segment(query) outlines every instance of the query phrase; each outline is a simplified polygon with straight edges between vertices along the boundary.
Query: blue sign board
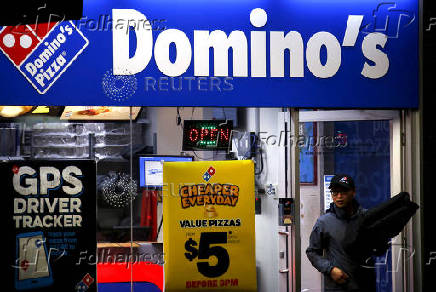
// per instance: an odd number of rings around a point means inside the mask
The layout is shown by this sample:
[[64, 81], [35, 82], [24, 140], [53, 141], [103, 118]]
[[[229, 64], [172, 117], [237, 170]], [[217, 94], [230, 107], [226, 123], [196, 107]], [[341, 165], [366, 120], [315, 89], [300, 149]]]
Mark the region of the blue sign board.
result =
[[400, 0], [393, 2], [366, 0], [347, 1], [343, 0], [242, 0], [238, 1], [222, 0], [149, 0], [96, 0], [84, 2], [83, 19], [63, 22], [60, 16], [54, 16], [52, 24], [37, 24], [0, 28], [0, 105], [61, 105], [178, 106], [225, 106], [371, 108], [414, 108], [418, 107], [419, 81], [419, 12], [417, 0]]

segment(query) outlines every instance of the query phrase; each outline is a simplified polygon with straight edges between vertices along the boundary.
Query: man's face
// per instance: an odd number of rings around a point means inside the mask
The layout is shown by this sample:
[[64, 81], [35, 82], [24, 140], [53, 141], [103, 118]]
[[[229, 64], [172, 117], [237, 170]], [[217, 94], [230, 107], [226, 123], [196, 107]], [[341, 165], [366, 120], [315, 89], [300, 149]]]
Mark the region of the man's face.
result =
[[353, 189], [349, 189], [341, 187], [333, 187], [331, 190], [332, 197], [333, 201], [338, 208], [345, 208], [352, 205], [351, 204], [351, 203], [355, 195], [355, 191]]

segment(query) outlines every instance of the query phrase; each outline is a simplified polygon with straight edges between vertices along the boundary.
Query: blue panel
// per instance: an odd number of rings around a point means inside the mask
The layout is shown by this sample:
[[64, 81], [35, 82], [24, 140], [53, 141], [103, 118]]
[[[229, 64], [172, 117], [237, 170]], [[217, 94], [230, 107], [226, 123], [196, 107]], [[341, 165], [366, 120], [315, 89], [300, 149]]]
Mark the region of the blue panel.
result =
[[[335, 132], [339, 132], [346, 137], [348, 143], [347, 147], [339, 147], [335, 149], [335, 173], [343, 173], [351, 175], [355, 181], [356, 187], [356, 197], [360, 204], [365, 208], [370, 208], [390, 198], [390, 130], [389, 121], [362, 121], [360, 122], [335, 122]], [[392, 292], [392, 270], [393, 272], [391, 249], [384, 256], [376, 257], [376, 268], [377, 292]]]
[[335, 173], [345, 173], [351, 175], [355, 181], [356, 187], [356, 197], [360, 204], [365, 208], [370, 208], [390, 198], [390, 146], [389, 121], [362, 121], [360, 122], [335, 122], [335, 132], [340, 132], [346, 135], [347, 143], [347, 147], [339, 147], [335, 148]]
[[316, 183], [315, 180], [315, 167], [316, 161], [314, 153], [314, 146], [316, 143], [314, 133], [314, 123], [304, 123], [300, 124], [301, 130], [299, 135], [304, 137], [304, 144], [302, 145], [299, 144], [300, 150], [300, 183], [308, 183], [312, 184]]
[[[380, 0], [249, 0], [211, 0], [207, 1], [189, 0], [152, 0], [148, 1], [128, 0], [95, 0], [84, 2], [84, 19], [74, 22], [83, 35], [83, 39], [75, 29], [71, 38], [67, 38], [38, 71], [23, 69], [24, 63], [17, 67], [0, 51], [0, 70], [1, 90], [0, 105], [128, 105], [161, 106], [254, 106], [337, 107], [394, 108], [418, 106], [418, 62], [419, 58], [418, 0], [400, 0], [379, 5]], [[247, 39], [248, 52], [248, 77], [233, 77], [231, 49], [228, 57], [229, 77], [213, 77], [213, 53], [210, 53], [209, 63], [210, 71], [209, 77], [194, 76], [194, 54], [186, 72], [180, 76], [170, 78], [159, 71], [153, 56], [145, 69], [134, 75], [121, 77], [112, 75], [113, 60], [111, 22], [113, 8], [122, 9], [133, 9], [145, 15], [152, 23], [154, 43], [161, 32], [169, 28], [183, 31], [189, 39], [193, 52], [194, 42], [194, 30], [222, 30], [228, 35], [233, 31], [241, 30]], [[285, 52], [284, 63], [284, 77], [271, 77], [270, 66], [270, 31], [290, 32], [295, 31], [301, 34], [304, 48], [302, 58], [305, 77], [290, 77], [289, 52]], [[308, 68], [306, 57], [307, 44], [312, 35], [322, 31], [329, 32], [340, 46], [341, 63], [337, 72], [330, 78], [317, 78]], [[362, 43], [365, 36], [375, 32], [385, 33], [388, 39], [384, 48], [378, 48], [390, 60], [387, 74], [377, 80], [364, 77], [361, 73], [366, 61], [370, 67], [376, 64], [366, 59], [362, 51]], [[251, 55], [250, 40], [252, 31], [266, 31], [266, 77], [251, 77]], [[354, 46], [342, 46], [349, 15], [363, 15], [363, 21]], [[263, 8], [269, 19], [264, 27], [257, 28], [250, 24], [250, 12], [255, 8]], [[68, 62], [60, 69], [53, 64], [52, 73], [46, 70], [59, 55], [65, 57]], [[134, 56], [137, 45], [136, 35], [130, 30], [130, 56]], [[18, 37], [14, 44], [4, 35], [0, 35], [0, 40], [13, 48], [11, 56], [19, 44]], [[26, 57], [25, 62], [35, 62], [40, 55], [42, 46]], [[47, 79], [43, 86], [33, 79], [30, 73], [41, 74]], [[324, 66], [328, 53], [322, 45], [319, 60]], [[171, 62], [177, 58], [174, 43], [169, 50]], [[55, 30], [46, 37], [51, 40], [55, 37]], [[90, 42], [85, 48], [85, 38]], [[72, 24], [64, 21], [63, 26]], [[294, 53], [291, 61], [297, 58]]]

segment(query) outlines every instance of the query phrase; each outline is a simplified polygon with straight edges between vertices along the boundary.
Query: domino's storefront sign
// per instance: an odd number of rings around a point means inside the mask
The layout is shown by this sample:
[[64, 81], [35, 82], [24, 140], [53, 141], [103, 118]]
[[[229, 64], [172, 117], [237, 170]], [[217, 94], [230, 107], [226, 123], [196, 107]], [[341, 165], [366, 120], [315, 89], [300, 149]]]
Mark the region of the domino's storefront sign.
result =
[[368, 108], [413, 108], [418, 106], [419, 79], [418, 0], [401, 0], [389, 3], [371, 0], [358, 0], [347, 3], [340, 1], [267, 0], [230, 2], [222, 0], [212, 0], [200, 5], [198, 1], [136, 1], [138, 0], [84, 2], [84, 17], [76, 21], [6, 27], [0, 31], [0, 48], [4, 54], [0, 59], [0, 79], [3, 89], [0, 104], [59, 105], [133, 105], [156, 106], [270, 106]]
[[[130, 75], [141, 72], [147, 67], [153, 54], [157, 66], [162, 73], [167, 76], [176, 77], [183, 75], [193, 63], [195, 76], [210, 76], [212, 71], [214, 76], [230, 77], [229, 68], [229, 48], [233, 50], [233, 77], [252, 77], [264, 78], [268, 77], [285, 78], [285, 69], [284, 54], [286, 49], [290, 51], [289, 78], [303, 78], [305, 74], [304, 69], [304, 62], [313, 76], [320, 78], [333, 78], [341, 67], [341, 45], [338, 40], [333, 34], [323, 31], [315, 33], [308, 41], [306, 45], [306, 58], [304, 58], [304, 44], [301, 34], [296, 31], [285, 32], [281, 31], [270, 31], [270, 53], [267, 57], [266, 31], [251, 31], [251, 43], [248, 43], [247, 36], [243, 31], [232, 31], [228, 36], [223, 30], [215, 30], [211, 32], [206, 30], [194, 30], [193, 46], [185, 32], [177, 29], [168, 29], [159, 34], [153, 46], [153, 35], [151, 30], [140, 29], [136, 33], [137, 48], [133, 57], [129, 57], [129, 35], [125, 33], [124, 29], [115, 27], [113, 32], [114, 56], [114, 73], [118, 75]], [[389, 67], [389, 59], [387, 54], [381, 50], [386, 44], [388, 38], [385, 34], [373, 32], [364, 37], [362, 44], [362, 54], [367, 58], [362, 67], [361, 75], [367, 78], [376, 79], [381, 78], [387, 74]], [[349, 15], [342, 47], [354, 47], [363, 21], [363, 15]], [[125, 9], [113, 9], [114, 22], [124, 19], [133, 20], [133, 23], [143, 23], [147, 21], [147, 16], [135, 10]], [[250, 12], [250, 21], [253, 26], [261, 28], [265, 26], [268, 17], [265, 9], [257, 8]], [[174, 62], [169, 58], [170, 44], [175, 44], [176, 50], [176, 56]], [[209, 67], [210, 47], [214, 50], [213, 70]], [[326, 51], [325, 62], [321, 61], [321, 50], [324, 46]], [[270, 63], [269, 77], [267, 73], [267, 62], [268, 58]], [[251, 51], [251, 59], [247, 57]], [[250, 76], [248, 72], [251, 67]]]

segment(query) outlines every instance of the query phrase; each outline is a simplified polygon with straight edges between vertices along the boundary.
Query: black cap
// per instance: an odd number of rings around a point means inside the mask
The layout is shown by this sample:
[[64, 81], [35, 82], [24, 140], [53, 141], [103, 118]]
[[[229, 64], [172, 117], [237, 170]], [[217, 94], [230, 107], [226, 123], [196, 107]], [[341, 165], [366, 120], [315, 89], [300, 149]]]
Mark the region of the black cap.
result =
[[331, 189], [334, 187], [342, 187], [348, 189], [355, 189], [355, 185], [354, 181], [351, 177], [351, 176], [344, 174], [336, 174], [331, 180], [330, 182], [329, 189]]

